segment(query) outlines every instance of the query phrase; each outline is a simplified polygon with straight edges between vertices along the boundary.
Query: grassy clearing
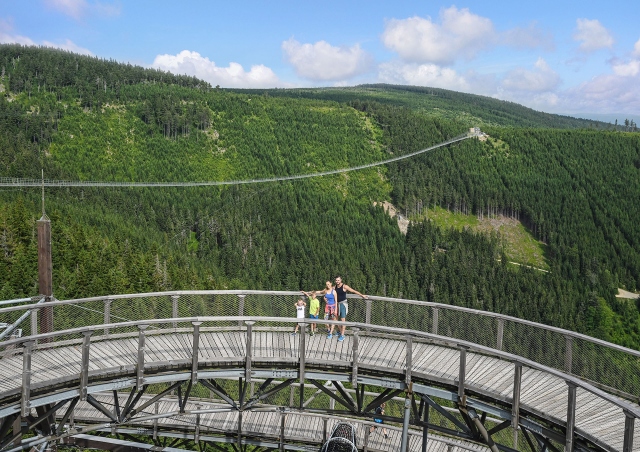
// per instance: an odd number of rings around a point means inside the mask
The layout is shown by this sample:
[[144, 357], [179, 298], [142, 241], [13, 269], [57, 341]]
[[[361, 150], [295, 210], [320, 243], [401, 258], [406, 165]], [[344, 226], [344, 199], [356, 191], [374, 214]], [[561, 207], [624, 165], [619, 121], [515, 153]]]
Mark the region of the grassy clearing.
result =
[[466, 227], [477, 232], [486, 233], [497, 232], [499, 236], [505, 253], [509, 260], [519, 264], [526, 265], [542, 269], [548, 270], [549, 266], [545, 256], [545, 244], [535, 239], [527, 228], [517, 220], [502, 216], [494, 218], [479, 219], [474, 215], [467, 215], [459, 213], [454, 213], [439, 207], [428, 209], [421, 215], [411, 219], [415, 221], [429, 219], [439, 226], [445, 228], [454, 228], [460, 230]]

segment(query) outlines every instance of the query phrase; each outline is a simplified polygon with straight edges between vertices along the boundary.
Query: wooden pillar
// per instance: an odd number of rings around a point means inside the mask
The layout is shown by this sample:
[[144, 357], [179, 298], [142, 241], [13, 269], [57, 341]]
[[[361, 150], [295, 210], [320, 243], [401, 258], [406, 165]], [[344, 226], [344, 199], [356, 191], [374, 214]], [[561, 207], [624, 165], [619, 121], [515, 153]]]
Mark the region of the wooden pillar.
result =
[[[51, 245], [51, 223], [48, 217], [44, 215], [37, 221], [38, 241], [38, 266], [39, 288], [40, 295], [46, 296], [45, 303], [51, 300], [52, 294], [52, 268]], [[53, 331], [53, 308], [49, 307], [44, 307], [40, 319], [40, 333], [48, 333]], [[41, 342], [49, 342], [53, 339], [46, 339]]]

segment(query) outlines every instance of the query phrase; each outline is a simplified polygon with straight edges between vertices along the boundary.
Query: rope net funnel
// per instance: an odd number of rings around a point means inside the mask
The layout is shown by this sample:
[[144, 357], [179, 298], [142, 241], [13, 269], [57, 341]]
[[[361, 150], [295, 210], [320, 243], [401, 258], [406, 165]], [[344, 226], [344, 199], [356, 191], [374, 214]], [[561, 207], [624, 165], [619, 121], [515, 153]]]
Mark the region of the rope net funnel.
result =
[[330, 438], [323, 446], [319, 452], [357, 452], [356, 441], [356, 427], [350, 423], [340, 422], [334, 426]]

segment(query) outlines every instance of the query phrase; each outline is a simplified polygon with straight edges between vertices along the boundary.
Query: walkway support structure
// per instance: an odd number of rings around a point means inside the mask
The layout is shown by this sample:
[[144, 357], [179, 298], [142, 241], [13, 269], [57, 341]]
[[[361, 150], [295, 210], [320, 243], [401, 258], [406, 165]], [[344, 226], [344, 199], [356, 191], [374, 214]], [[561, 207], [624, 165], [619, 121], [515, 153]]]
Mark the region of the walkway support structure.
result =
[[[633, 399], [624, 400], [625, 391], [597, 383], [598, 375], [590, 382], [566, 371], [567, 354], [559, 354], [553, 367], [536, 361], [510, 352], [512, 345], [536, 343], [535, 328], [539, 328], [547, 342], [565, 345], [568, 333], [572, 338], [572, 371], [584, 369], [583, 361], [590, 347], [598, 347], [598, 358], [606, 361], [612, 352], [618, 361], [626, 349], [572, 333], [493, 314], [421, 302], [374, 297], [372, 304], [353, 296], [350, 301], [351, 319], [344, 342], [308, 335], [305, 320], [298, 336], [290, 335], [296, 318], [250, 316], [257, 311], [278, 311], [277, 302], [289, 307], [298, 294], [285, 292], [247, 293], [205, 291], [101, 297], [83, 300], [51, 301], [51, 308], [74, 313], [76, 325], [84, 312], [91, 312], [87, 319], [102, 321], [105, 316], [86, 307], [110, 303], [110, 319], [122, 320], [122, 308], [137, 298], [158, 299], [144, 304], [142, 309], [158, 309], [161, 315], [126, 321], [95, 324], [0, 342], [0, 452], [16, 452], [96, 431], [101, 435], [140, 435], [161, 445], [165, 438], [214, 443], [232, 442], [236, 448], [265, 447], [277, 450], [309, 443], [319, 446], [338, 420], [358, 424], [358, 446], [377, 451], [423, 451], [431, 441], [471, 449], [480, 444], [494, 451], [511, 451], [522, 445], [550, 450], [558, 443], [571, 450], [635, 452], [640, 445], [635, 425], [640, 409]], [[192, 312], [191, 305], [219, 310], [224, 295], [245, 295], [242, 316], [169, 317], [174, 313], [174, 298], [179, 312]], [[384, 438], [382, 426], [373, 421], [376, 406], [389, 405], [381, 417], [390, 437]], [[34, 306], [11, 306], [0, 310], [17, 317]], [[529, 342], [516, 342], [520, 327], [526, 331]], [[464, 325], [465, 340], [460, 338], [456, 325]], [[633, 365], [636, 355], [630, 350], [627, 362]], [[380, 313], [401, 313], [405, 318], [385, 316]], [[439, 332], [449, 336], [432, 333], [436, 316]], [[320, 329], [335, 322], [318, 320]], [[399, 320], [414, 329], [397, 328]], [[495, 320], [494, 329], [486, 328], [487, 320]], [[480, 319], [474, 329], [473, 315]], [[399, 307], [388, 310], [384, 303]], [[266, 303], [256, 305], [262, 295]]]

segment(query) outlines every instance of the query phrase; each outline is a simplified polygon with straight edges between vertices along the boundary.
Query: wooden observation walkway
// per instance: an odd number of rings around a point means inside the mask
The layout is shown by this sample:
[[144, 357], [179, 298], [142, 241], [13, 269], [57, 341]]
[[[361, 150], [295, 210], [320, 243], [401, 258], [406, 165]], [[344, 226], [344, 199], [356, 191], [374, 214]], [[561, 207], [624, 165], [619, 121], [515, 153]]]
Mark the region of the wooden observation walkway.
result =
[[[640, 433], [634, 429], [640, 409], [628, 386], [617, 388], [606, 384], [624, 380], [640, 361], [634, 352], [565, 331], [560, 342], [552, 335], [562, 331], [540, 326], [552, 355], [534, 352], [519, 355], [506, 351], [506, 341], [515, 339], [517, 329], [508, 322], [539, 328], [529, 322], [447, 306], [389, 299], [349, 301], [364, 321], [349, 323], [345, 340], [328, 339], [325, 334], [310, 335], [307, 323], [296, 336], [291, 334], [296, 319], [267, 316], [275, 303], [292, 304], [293, 293], [186, 292], [165, 294], [143, 294], [26, 305], [0, 309], [8, 322], [49, 305], [54, 309], [54, 318], [67, 319], [67, 314], [76, 313], [71, 327], [44, 334], [28, 335], [0, 342], [0, 451], [43, 450], [48, 443], [116, 450], [131, 448], [173, 451], [179, 447], [218, 451], [224, 442], [237, 450], [318, 450], [337, 421], [349, 422], [356, 427], [358, 450], [378, 451], [525, 450], [640, 451]], [[149, 318], [123, 320], [125, 310], [141, 300]], [[560, 353], [561, 369], [548, 365], [549, 356], [560, 354], [553, 344], [560, 344], [582, 354]], [[483, 345], [489, 319], [496, 324], [489, 334], [498, 334], [492, 346]], [[383, 426], [373, 422], [375, 408], [386, 402]], [[236, 315], [187, 315], [199, 310], [219, 314], [218, 305]], [[583, 357], [595, 352], [601, 359], [587, 370]], [[390, 325], [394, 320], [412, 326], [419, 322], [428, 327], [409, 329]], [[532, 335], [527, 342], [514, 345], [522, 348], [538, 342]], [[382, 317], [372, 305], [387, 303]], [[456, 326], [462, 324], [468, 339], [461, 339]], [[476, 322], [460, 322], [460, 315], [475, 317]], [[266, 315], [242, 315], [259, 309]], [[416, 312], [429, 312], [416, 321]], [[144, 444], [140, 437], [146, 437], [154, 446]], [[618, 365], [607, 375], [607, 366]]]

